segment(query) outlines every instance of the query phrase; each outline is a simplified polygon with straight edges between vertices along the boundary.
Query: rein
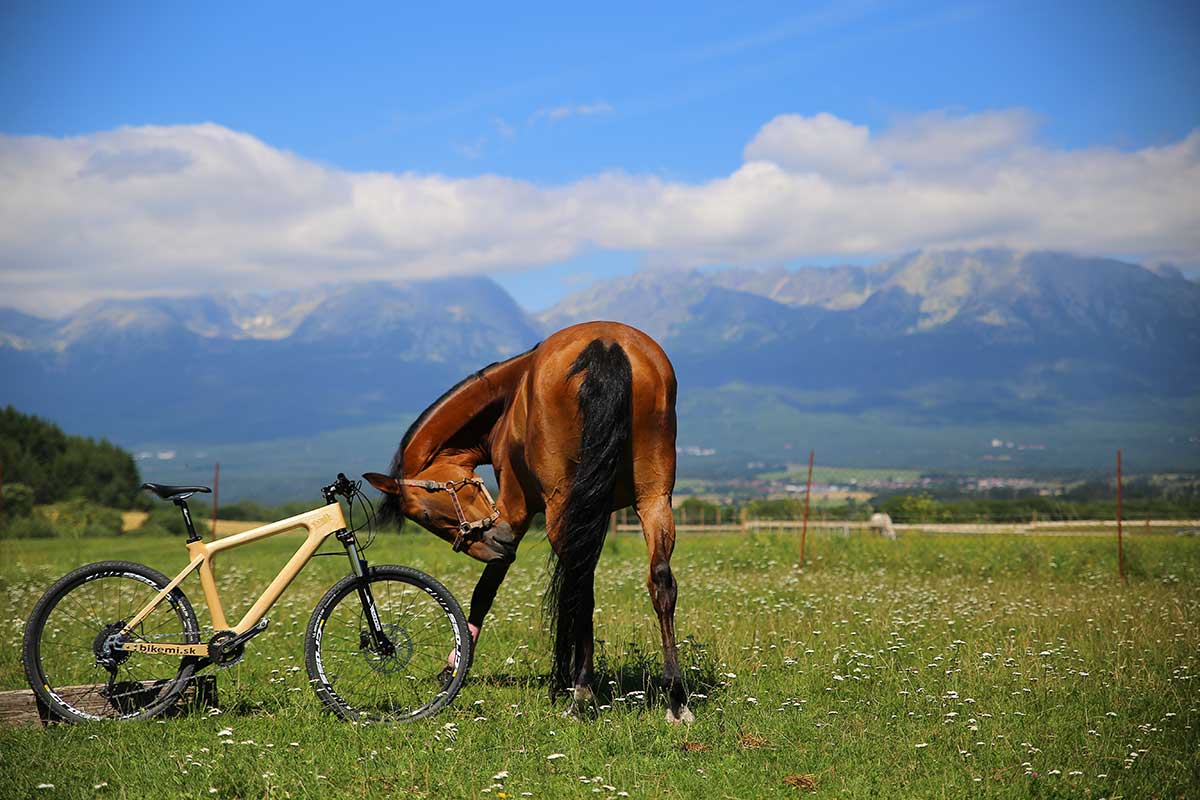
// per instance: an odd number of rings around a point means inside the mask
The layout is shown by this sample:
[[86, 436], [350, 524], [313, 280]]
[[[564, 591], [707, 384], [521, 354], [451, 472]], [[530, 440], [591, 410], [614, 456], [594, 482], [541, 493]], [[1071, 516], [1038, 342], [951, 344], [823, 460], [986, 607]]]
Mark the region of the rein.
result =
[[[482, 479], [476, 477], [452, 481], [441, 482], [428, 480], [404, 479], [399, 481], [402, 485], [425, 489], [430, 492], [445, 491], [450, 495], [459, 522], [457, 534], [452, 546], [454, 552], [462, 552], [472, 543], [481, 539], [484, 532], [494, 526], [500, 517], [500, 512]], [[470, 484], [476, 485], [483, 494], [492, 509], [489, 515], [473, 522], [467, 520], [457, 495], [458, 490]]]

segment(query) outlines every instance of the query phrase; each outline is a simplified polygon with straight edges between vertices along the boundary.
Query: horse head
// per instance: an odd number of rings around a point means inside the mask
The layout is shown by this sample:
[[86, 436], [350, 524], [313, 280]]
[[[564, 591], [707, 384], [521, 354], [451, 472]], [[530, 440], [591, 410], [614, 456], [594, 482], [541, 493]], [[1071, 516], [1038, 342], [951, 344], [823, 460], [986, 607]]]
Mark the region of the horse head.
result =
[[517, 539], [509, 523], [503, 519], [481, 479], [469, 468], [456, 464], [434, 463], [414, 477], [399, 479], [378, 473], [366, 473], [363, 477], [380, 491], [397, 496], [403, 515], [453, 545], [455, 549], [485, 563], [510, 563], [515, 560]]

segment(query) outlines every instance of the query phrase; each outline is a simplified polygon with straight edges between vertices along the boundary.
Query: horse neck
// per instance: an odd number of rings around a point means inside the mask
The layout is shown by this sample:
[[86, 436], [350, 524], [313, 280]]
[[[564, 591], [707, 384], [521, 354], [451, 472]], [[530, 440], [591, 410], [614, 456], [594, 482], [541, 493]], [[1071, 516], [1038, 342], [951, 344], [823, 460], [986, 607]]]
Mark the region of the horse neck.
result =
[[450, 390], [425, 411], [410, 430], [402, 446], [403, 474], [412, 476], [417, 474], [439, 458], [453, 460], [471, 468], [490, 461], [491, 438], [521, 380], [526, 376], [533, 350], [490, 366], [469, 377]]

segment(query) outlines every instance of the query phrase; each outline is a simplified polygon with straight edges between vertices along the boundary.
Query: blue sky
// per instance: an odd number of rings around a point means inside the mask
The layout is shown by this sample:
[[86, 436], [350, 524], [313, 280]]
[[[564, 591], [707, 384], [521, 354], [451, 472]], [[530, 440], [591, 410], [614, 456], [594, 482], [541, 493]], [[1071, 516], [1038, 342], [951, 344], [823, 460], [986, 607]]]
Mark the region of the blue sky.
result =
[[[1128, 154], [1180, 145], [1200, 124], [1200, 7], [1195, 2], [711, 4], [606, 4], [599, 12], [565, 12], [562, 4], [407, 9], [261, 3], [214, 13], [203, 4], [7, 4], [0, 23], [0, 124], [10, 156], [42, 137], [83, 137], [108, 154], [117, 146], [102, 136], [126, 127], [213, 124], [334, 174], [433, 175], [465, 183], [491, 174], [546, 194], [537, 207], [590, 195], [593, 182], [614, 174], [635, 180], [634, 194], [658, 185], [696, 192], [739, 175], [752, 157], [783, 165], [815, 129], [793, 129], [784, 145], [750, 147], [775, 119], [829, 116], [847, 125], [817, 127], [840, 141], [868, 129], [872, 142], [896, 129], [1005, 113], [1006, 146], [1053, 156], [1113, 150]], [[684, 242], [674, 229], [643, 241], [636, 233], [587, 230], [521, 259], [522, 240], [506, 241], [491, 218], [454, 228], [461, 238], [486, 242], [464, 254], [437, 243], [448, 270], [492, 274], [530, 307], [542, 307], [590, 278], [669, 261], [687, 265], [828, 263], [885, 257], [911, 242], [864, 231], [834, 242], [783, 237], [778, 246], [740, 251], [733, 241], [775, 234], [754, 228], [731, 232], [727, 241]], [[1195, 248], [1168, 228], [1152, 237], [1090, 239], [1072, 230], [1022, 228], [1000, 213], [985, 224], [990, 243], [1011, 235], [1017, 244], [1073, 247], [1113, 255], [1172, 259], [1194, 267]], [[0, 231], [0, 267], [10, 289], [42, 297], [28, 272], [36, 246]], [[425, 248], [416, 235], [372, 255], [323, 256], [338, 269], [366, 277]], [[242, 272], [212, 272], [211, 280], [259, 285], [287, 253], [262, 256], [263, 244], [247, 240]], [[43, 224], [97, 226], [94, 210], [63, 207]], [[108, 274], [122, 276], [128, 256], [93, 241], [87, 253], [112, 252]], [[950, 234], [924, 233], [931, 245], [970, 242], [969, 223]], [[103, 281], [134, 293], [152, 267], [132, 265], [128, 280]], [[361, 243], [384, 234], [356, 231], [337, 240]], [[493, 216], [504, 211], [468, 202], [469, 213]], [[160, 206], [133, 206], [140, 216], [156, 217]], [[645, 201], [647, 219], [657, 219], [661, 203]], [[1195, 211], [1195, 195], [1183, 195], [1187, 212]], [[437, 272], [440, 260], [430, 259], [420, 269]], [[76, 256], [56, 251], [56, 266]], [[912, 136], [889, 153], [913, 148]], [[557, 222], [536, 235], [552, 238]], [[504, 202], [522, 203], [523, 189]]]

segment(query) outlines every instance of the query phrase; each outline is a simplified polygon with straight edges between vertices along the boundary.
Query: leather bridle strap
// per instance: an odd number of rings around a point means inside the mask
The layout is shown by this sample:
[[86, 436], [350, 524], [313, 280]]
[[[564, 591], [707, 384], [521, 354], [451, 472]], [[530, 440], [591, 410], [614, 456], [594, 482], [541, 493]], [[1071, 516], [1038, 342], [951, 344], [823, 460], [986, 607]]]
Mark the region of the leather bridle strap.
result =
[[[428, 480], [402, 479], [400, 484], [424, 489], [431, 492], [445, 491], [449, 494], [459, 521], [457, 534], [453, 546], [454, 552], [462, 552], [472, 543], [482, 538], [484, 532], [492, 527], [500, 519], [500, 511], [483, 481], [478, 478], [465, 478], [458, 481], [441, 482]], [[469, 484], [477, 485], [491, 507], [491, 513], [482, 519], [472, 522], [467, 520], [457, 495], [458, 490]]]

